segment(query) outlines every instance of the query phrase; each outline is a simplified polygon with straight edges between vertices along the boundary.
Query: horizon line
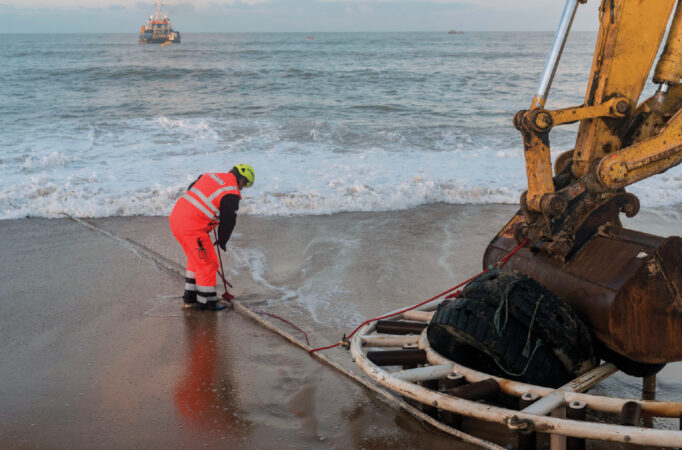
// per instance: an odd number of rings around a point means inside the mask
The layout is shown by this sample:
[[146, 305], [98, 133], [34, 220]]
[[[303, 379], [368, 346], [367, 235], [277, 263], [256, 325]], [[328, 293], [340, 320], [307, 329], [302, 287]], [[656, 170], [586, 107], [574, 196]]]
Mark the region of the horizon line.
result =
[[[257, 31], [180, 31], [184, 34], [251, 34], [255, 33], [264, 34], [322, 34], [345, 33], [443, 33], [448, 34], [448, 30], [416, 30], [412, 31], [398, 30], [383, 30], [385, 31], [369, 30], [339, 31]], [[28, 32], [24, 31], [20, 32], [0, 32], [0, 35], [21, 34], [34, 34], [38, 35], [61, 34], [140, 34], [136, 31], [111, 31], [107, 32], [77, 31]], [[476, 33], [545, 33], [549, 32], [553, 33], [557, 30], [457, 30], [457, 34]], [[571, 33], [596, 33], [596, 30], [572, 30]]]

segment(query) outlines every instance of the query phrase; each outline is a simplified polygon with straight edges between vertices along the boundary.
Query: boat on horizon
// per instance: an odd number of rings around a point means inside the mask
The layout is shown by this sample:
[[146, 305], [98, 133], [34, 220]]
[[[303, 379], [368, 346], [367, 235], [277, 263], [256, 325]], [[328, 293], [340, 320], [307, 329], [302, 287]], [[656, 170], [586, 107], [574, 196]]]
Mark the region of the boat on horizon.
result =
[[448, 34], [463, 34], [463, 32], [462, 31], [458, 31], [454, 29], [450, 29], [448, 32]]
[[174, 31], [170, 20], [166, 14], [161, 15], [161, 5], [160, 0], [157, 0], [157, 6], [155, 14], [150, 15], [147, 24], [141, 27], [141, 32], [139, 36], [139, 44], [157, 44], [180, 43], [181, 41], [180, 31]]

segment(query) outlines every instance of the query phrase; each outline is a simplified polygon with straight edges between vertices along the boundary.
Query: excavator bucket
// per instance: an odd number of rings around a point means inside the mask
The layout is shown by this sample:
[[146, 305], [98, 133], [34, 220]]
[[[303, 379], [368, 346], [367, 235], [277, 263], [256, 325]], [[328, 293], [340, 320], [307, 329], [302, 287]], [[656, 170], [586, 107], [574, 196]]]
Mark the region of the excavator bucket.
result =
[[[602, 3], [599, 10], [600, 26], [583, 104], [554, 110], [545, 108], [547, 97], [575, 13], [582, 0], [567, 0], [536, 94], [529, 109], [517, 112], [513, 122], [523, 138], [528, 188], [521, 198], [520, 210], [489, 244], [484, 257], [484, 267], [493, 264], [524, 241], [524, 247], [514, 255], [506, 266], [527, 275], [545, 286], [571, 307], [592, 331], [597, 353], [605, 359], [625, 359], [654, 373], [653, 366], [682, 360], [682, 239], [678, 236], [665, 238], [623, 228], [619, 218], [620, 212], [632, 217], [639, 211], [639, 200], [626, 187], [679, 165], [682, 159], [682, 0], [616, 0]], [[560, 154], [552, 167], [549, 134], [554, 127], [580, 121], [574, 148]], [[663, 44], [651, 81], [659, 86], [654, 96], [638, 104], [657, 55]]]
[[[682, 360], [682, 238], [676, 236], [665, 238], [627, 229], [614, 225], [604, 225], [567, 261], [551, 256], [540, 248], [524, 247], [511, 258], [505, 268], [519, 271], [542, 283], [573, 308], [601, 342], [612, 350], [636, 362], [655, 364]], [[484, 255], [484, 267], [494, 264], [518, 245], [514, 237], [514, 224], [524, 219], [518, 213], [490, 243]]]

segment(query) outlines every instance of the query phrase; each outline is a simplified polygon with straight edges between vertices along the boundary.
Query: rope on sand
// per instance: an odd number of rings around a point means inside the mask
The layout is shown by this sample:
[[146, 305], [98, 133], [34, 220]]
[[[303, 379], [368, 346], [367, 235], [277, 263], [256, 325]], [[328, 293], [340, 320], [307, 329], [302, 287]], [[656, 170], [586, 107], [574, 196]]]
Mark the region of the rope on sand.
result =
[[[343, 367], [320, 353], [310, 353], [311, 347], [297, 339], [289, 333], [274, 325], [238, 301], [233, 299], [231, 302], [235, 310], [269, 330], [279, 335], [307, 352], [314, 358], [339, 372], [358, 384], [368, 389], [391, 405], [401, 408], [410, 414], [440, 430], [467, 442], [477, 445], [482, 448], [494, 450], [503, 450], [503, 448], [495, 444], [468, 434], [439, 422], [402, 399], [397, 397], [389, 391], [372, 383]], [[66, 213], [61, 213], [65, 216], [85, 227], [109, 237], [144, 260], [167, 273], [178, 276], [184, 280], [185, 272], [178, 264], [147, 248], [131, 240], [123, 238], [89, 223], [89, 222]]]

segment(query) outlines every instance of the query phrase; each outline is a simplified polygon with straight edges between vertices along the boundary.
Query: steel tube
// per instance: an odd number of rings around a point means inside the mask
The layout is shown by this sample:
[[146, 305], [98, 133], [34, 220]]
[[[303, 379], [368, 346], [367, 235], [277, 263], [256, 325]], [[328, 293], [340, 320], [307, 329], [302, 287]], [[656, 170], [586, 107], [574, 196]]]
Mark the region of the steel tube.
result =
[[540, 398], [537, 394], [529, 393], [524, 393], [519, 399], [519, 409], [522, 410], [528, 407], [534, 403]]
[[531, 106], [531, 109], [544, 107], [560, 58], [566, 42], [567, 38], [578, 4], [578, 0], [567, 0], [564, 8], [554, 40], [539, 83], [535, 97]]
[[[628, 401], [627, 399], [593, 395], [583, 393], [617, 371], [612, 364], [606, 363], [584, 374], [560, 388], [564, 393], [564, 397], [567, 402], [574, 401], [583, 401], [590, 405], [590, 409], [606, 412], [619, 413], [624, 403]], [[682, 402], [662, 401], [641, 401], [642, 410], [649, 416], [676, 418], [682, 416]], [[497, 377], [493, 377], [500, 382], [502, 392], [512, 395], [520, 396], [527, 392], [535, 393], [541, 396], [548, 396], [555, 389], [533, 385]], [[491, 378], [491, 375], [454, 363], [454, 371], [462, 374], [469, 380], [481, 380]], [[453, 362], [428, 347], [428, 342], [424, 334], [420, 338], [420, 345], [427, 350], [427, 356], [431, 364], [441, 364]]]
[[[574, 401], [569, 403], [568, 403], [566, 411], [566, 418], [571, 420], [584, 421], [586, 416], [587, 403]], [[566, 446], [567, 450], [585, 450], [586, 446], [586, 440], [583, 438], [571, 437], [567, 437], [566, 442]]]
[[476, 400], [485, 399], [500, 392], [499, 384], [493, 378], [481, 381], [463, 385], [449, 390], [448, 394], [459, 398], [471, 400]]
[[643, 378], [643, 398], [646, 400], [654, 400], [656, 393], [656, 374]]
[[[414, 369], [418, 367], [418, 363], [410, 362], [402, 364], [402, 370], [409, 370]], [[415, 350], [419, 348], [417, 342], [417, 344], [411, 343], [407, 343], [409, 344], [405, 344], [402, 348], [404, 350]]]
[[397, 335], [420, 334], [427, 325], [426, 323], [381, 320], [376, 323], [376, 329], [377, 333], [393, 334]]
[[412, 382], [436, 380], [445, 377], [452, 372], [453, 364], [442, 364], [444, 365], [422, 367], [401, 371], [393, 373], [393, 376], [403, 380]]
[[641, 415], [641, 407], [638, 402], [633, 401], [629, 401], [624, 404], [621, 411], [620, 420], [618, 424], [628, 426], [639, 426], [640, 419]]
[[411, 310], [406, 312], [402, 314], [402, 317], [407, 320], [410, 320], [422, 322], [430, 322], [430, 321], [434, 314], [434, 312]]
[[[422, 404], [422, 411], [432, 417], [438, 420], [438, 408], [432, 405], [428, 404]], [[439, 381], [438, 379], [429, 379], [431, 380], [426, 380], [419, 383], [421, 385], [427, 389], [438, 391]]]
[[462, 417], [460, 414], [454, 413], [450, 411], [444, 410], [440, 410], [440, 417], [442, 422], [451, 427], [456, 429], [460, 429], [462, 422]]
[[427, 363], [425, 351], [420, 349], [409, 349], [405, 350], [367, 351], [367, 357], [370, 361], [379, 366], [406, 365], [415, 365]]
[[404, 335], [397, 336], [385, 335], [374, 335], [370, 336], [362, 336], [362, 342], [365, 347], [402, 347], [409, 344], [418, 344], [419, 336], [410, 335], [412, 336]]
[[550, 413], [556, 409], [562, 406], [565, 402], [563, 394], [561, 391], [554, 391], [545, 397], [522, 410], [523, 413], [539, 415], [546, 415]]
[[[566, 450], [566, 445], [567, 437], [563, 435], [555, 433], [550, 433], [550, 450]], [[560, 419], [566, 419], [566, 410], [565, 406], [562, 406], [552, 411], [551, 416]]]
[[[458, 373], [451, 373], [441, 380], [441, 391], [445, 392], [449, 390], [463, 385], [466, 381], [465, 377]], [[456, 429], [461, 429], [462, 416], [447, 410], [440, 410], [440, 415], [442, 422]]]
[[517, 441], [517, 446], [518, 450], [536, 450], [537, 446], [537, 433], [533, 431], [529, 433], [518, 432]]
[[[428, 390], [415, 384], [396, 379], [389, 373], [369, 361], [362, 350], [360, 336], [373, 331], [373, 323], [362, 327], [352, 338], [350, 352], [356, 364], [370, 377], [398, 394], [413, 398], [423, 403], [430, 403], [440, 408], [481, 420], [507, 425], [512, 419], [532, 421], [539, 430], [565, 435], [612, 442], [625, 442], [642, 445], [678, 446], [682, 433], [674, 430], [648, 429], [587, 422], [581, 422], [544, 416], [533, 415], [463, 399], [453, 397], [437, 392]], [[595, 402], [596, 396], [588, 396]], [[462, 366], [456, 365], [458, 373]], [[525, 386], [533, 388], [530, 384]]]
[[[530, 432], [518, 432], [517, 446], [519, 450], [535, 450], [537, 447], [537, 434], [534, 430]], [[538, 400], [539, 396], [535, 394], [529, 393], [524, 393], [519, 399], [519, 409], [523, 410], [531, 405]]]
[[443, 391], [457, 387], [463, 385], [466, 381], [465, 377], [458, 373], [451, 373], [441, 380], [441, 385], [442, 383], [441, 390]]

